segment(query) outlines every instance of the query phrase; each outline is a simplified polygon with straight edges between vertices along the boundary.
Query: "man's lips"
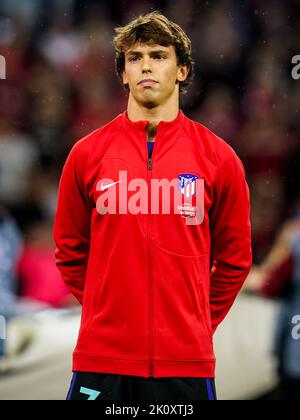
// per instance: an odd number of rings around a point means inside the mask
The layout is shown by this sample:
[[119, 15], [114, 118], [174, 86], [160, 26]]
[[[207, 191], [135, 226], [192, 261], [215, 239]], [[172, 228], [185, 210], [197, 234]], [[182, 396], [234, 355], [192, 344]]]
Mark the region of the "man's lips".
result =
[[138, 85], [145, 86], [152, 86], [157, 83], [155, 80], [149, 79], [145, 79], [147, 80], [142, 80], [142, 81], [138, 83]]

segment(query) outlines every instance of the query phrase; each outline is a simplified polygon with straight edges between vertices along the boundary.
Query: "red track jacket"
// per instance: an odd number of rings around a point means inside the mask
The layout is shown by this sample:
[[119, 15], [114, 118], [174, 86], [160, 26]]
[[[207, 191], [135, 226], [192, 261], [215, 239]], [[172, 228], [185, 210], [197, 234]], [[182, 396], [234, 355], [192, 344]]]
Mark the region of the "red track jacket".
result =
[[[68, 287], [83, 306], [80, 332], [73, 358], [73, 370], [150, 377], [215, 377], [215, 360], [212, 335], [230, 309], [248, 274], [252, 263], [249, 212], [249, 193], [242, 164], [231, 147], [200, 124], [188, 119], [181, 110], [174, 121], [159, 123], [152, 159], [148, 160], [146, 127], [149, 121], [131, 122], [126, 111], [106, 125], [75, 144], [66, 162], [60, 182], [58, 204], [54, 230], [57, 264]], [[175, 187], [157, 193], [150, 187], [154, 180], [175, 181]], [[160, 208], [170, 197], [171, 203], [168, 210]], [[194, 205], [196, 194], [200, 195], [198, 210]], [[182, 201], [171, 204], [175, 196]], [[134, 211], [134, 202], [141, 211]]]

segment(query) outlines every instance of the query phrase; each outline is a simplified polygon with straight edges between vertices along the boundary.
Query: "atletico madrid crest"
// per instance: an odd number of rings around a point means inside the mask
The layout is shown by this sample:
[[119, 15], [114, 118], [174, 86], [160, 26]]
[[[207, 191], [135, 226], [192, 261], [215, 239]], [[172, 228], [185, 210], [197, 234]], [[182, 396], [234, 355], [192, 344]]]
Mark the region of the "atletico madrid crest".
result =
[[178, 174], [179, 182], [179, 190], [184, 197], [189, 198], [193, 197], [197, 192], [196, 187], [197, 189], [197, 182], [198, 176], [191, 174], [180, 174], [179, 176]]

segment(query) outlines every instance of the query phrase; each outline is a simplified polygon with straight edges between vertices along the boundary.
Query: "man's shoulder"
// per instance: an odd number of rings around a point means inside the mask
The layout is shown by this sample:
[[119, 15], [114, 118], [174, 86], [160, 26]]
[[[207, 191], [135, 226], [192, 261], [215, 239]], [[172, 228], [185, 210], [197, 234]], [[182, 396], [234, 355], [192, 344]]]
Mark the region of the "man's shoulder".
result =
[[95, 147], [100, 143], [102, 139], [107, 138], [113, 135], [114, 133], [119, 131], [120, 127], [122, 114], [120, 114], [104, 125], [95, 130], [79, 140], [75, 143], [73, 148], [79, 151], [83, 151], [88, 150]]
[[228, 159], [237, 158], [237, 154], [227, 141], [217, 135], [204, 125], [198, 121], [187, 118], [187, 123], [190, 124], [190, 128], [194, 128], [199, 136], [199, 139], [206, 149], [211, 151], [218, 159]]

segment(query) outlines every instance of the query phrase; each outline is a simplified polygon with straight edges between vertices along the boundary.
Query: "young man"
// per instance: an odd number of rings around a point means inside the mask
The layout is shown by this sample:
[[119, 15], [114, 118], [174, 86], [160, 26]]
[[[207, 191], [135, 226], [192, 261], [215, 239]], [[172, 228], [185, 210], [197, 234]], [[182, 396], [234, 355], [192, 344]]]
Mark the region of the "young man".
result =
[[249, 193], [242, 164], [230, 147], [203, 126], [187, 118], [179, 108], [179, 95], [191, 81], [193, 68], [190, 40], [180, 27], [155, 11], [116, 30], [115, 42], [117, 71], [129, 93], [128, 109], [111, 122], [74, 145], [65, 165], [60, 184], [58, 204], [54, 230], [57, 264], [67, 285], [83, 306], [81, 327], [73, 361], [74, 375], [68, 399], [188, 399], [216, 399], [214, 388], [215, 360], [213, 348], [213, 334], [230, 309], [250, 269], [251, 259], [249, 208]]

